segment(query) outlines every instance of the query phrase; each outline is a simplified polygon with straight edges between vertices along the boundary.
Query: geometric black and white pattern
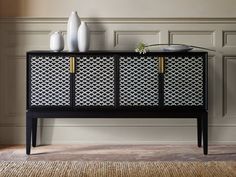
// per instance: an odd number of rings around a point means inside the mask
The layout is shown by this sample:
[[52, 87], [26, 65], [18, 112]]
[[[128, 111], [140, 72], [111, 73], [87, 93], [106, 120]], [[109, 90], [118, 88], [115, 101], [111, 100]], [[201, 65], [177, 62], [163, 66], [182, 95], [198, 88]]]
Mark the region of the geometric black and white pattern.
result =
[[[71, 106], [71, 101], [70, 96], [71, 92], [69, 56], [54, 56], [36, 55], [30, 57], [30, 70], [31, 74], [30, 81], [30, 106]], [[104, 55], [85, 55], [85, 56], [76, 56], [75, 87], [74, 86], [75, 99], [75, 106], [115, 106], [115, 57]], [[119, 60], [119, 104], [122, 106], [159, 106], [159, 65], [158, 56], [122, 56]], [[204, 57], [165, 57], [164, 90], [164, 106], [202, 106], [204, 103], [203, 93], [204, 61]]]
[[159, 66], [158, 57], [150, 56], [144, 56], [132, 57], [126, 56], [120, 58], [120, 105], [123, 106], [157, 106], [159, 103], [158, 83], [159, 81], [158, 77], [159, 73]]
[[203, 70], [204, 72], [203, 65], [203, 57], [165, 57], [165, 63], [164, 86], [164, 106], [199, 106], [203, 105]]
[[31, 62], [30, 68], [31, 72], [30, 82], [31, 86], [30, 87], [31, 99], [30, 106], [70, 106], [70, 84], [69, 61], [69, 57], [61, 56], [33, 56], [30, 58]]
[[115, 87], [114, 80], [115, 79], [114, 74], [115, 67], [114, 65], [115, 61], [114, 56], [91, 56], [87, 55], [85, 56], [78, 56], [76, 59], [77, 66], [76, 64], [75, 83], [75, 106], [114, 106], [115, 104], [114, 98], [115, 92], [114, 85]]

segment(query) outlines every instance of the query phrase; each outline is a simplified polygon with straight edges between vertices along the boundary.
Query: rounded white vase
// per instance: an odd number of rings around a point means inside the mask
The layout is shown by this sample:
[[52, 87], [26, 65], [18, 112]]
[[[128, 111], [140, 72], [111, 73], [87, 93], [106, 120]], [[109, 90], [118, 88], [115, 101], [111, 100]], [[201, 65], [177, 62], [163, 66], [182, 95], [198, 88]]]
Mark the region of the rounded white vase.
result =
[[62, 33], [59, 31], [55, 32], [50, 36], [50, 49], [56, 52], [62, 51], [64, 48], [64, 39]]
[[68, 20], [67, 27], [67, 41], [68, 51], [70, 52], [74, 52], [78, 51], [78, 39], [77, 35], [78, 29], [80, 25], [80, 20], [76, 11], [72, 11], [72, 12]]
[[89, 50], [90, 42], [90, 32], [88, 27], [86, 23], [85, 22], [81, 22], [81, 24], [78, 30], [78, 43], [79, 51], [81, 52], [85, 52]]

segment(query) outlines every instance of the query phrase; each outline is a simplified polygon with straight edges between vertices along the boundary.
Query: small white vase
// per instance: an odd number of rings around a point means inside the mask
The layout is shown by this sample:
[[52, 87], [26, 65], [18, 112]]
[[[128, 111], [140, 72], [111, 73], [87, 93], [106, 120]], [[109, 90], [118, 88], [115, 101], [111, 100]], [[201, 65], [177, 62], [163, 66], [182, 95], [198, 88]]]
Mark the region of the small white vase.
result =
[[59, 31], [55, 32], [50, 36], [50, 49], [56, 52], [62, 51], [64, 48], [64, 39], [62, 33]]
[[88, 51], [90, 44], [90, 32], [88, 27], [86, 23], [84, 22], [82, 22], [78, 30], [78, 44], [79, 50], [80, 52], [84, 52]]
[[67, 29], [67, 44], [69, 52], [74, 52], [78, 51], [78, 43], [77, 32], [80, 25], [80, 20], [76, 11], [72, 11], [72, 12], [68, 20]]

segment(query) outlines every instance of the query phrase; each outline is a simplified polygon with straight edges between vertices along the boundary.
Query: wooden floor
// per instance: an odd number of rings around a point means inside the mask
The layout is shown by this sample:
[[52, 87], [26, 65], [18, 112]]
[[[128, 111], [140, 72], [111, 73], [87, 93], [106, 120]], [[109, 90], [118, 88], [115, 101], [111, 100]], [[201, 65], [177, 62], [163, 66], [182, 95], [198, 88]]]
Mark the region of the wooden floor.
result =
[[25, 145], [8, 145], [0, 146], [0, 161], [4, 160], [7, 161], [23, 161], [27, 160], [32, 161], [236, 161], [236, 145], [209, 145], [209, 155], [203, 155], [202, 148], [199, 148], [195, 145], [101, 145], [92, 144], [88, 145], [45, 145], [32, 148], [32, 154], [29, 156], [25, 155]]

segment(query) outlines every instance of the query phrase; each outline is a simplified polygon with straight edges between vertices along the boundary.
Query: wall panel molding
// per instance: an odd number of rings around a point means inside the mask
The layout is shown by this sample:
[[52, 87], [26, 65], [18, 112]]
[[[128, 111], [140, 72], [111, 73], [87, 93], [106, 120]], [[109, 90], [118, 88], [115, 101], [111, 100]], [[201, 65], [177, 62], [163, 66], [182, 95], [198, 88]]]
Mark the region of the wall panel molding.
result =
[[105, 45], [106, 41], [105, 43], [106, 39], [105, 38], [106, 34], [106, 30], [90, 30], [90, 49], [93, 50], [103, 50], [107, 47]]
[[208, 84], [208, 89], [212, 91], [208, 92], [208, 111], [209, 117], [216, 118], [217, 116], [215, 115], [217, 115], [216, 111], [217, 107], [216, 109], [216, 104], [213, 103], [216, 103], [216, 98], [215, 100], [216, 94], [216, 90], [214, 89], [216, 86], [216, 74], [215, 70], [216, 60], [216, 56], [212, 55], [209, 55], [208, 58], [208, 80], [209, 86]]
[[160, 43], [160, 39], [159, 35], [160, 31], [150, 31], [146, 30], [138, 31], [133, 30], [127, 31], [123, 30], [125, 31], [114, 31], [114, 47], [117, 48], [124, 47], [122, 48], [127, 50], [128, 47], [128, 50], [131, 46], [135, 46], [139, 41], [144, 41], [144, 40], [149, 43]]
[[[94, 50], [117, 50], [126, 49], [133, 50], [138, 42], [153, 43], [182, 42], [211, 48], [216, 50], [216, 52], [209, 52], [209, 117], [211, 142], [236, 142], [236, 138], [232, 133], [236, 126], [236, 112], [233, 108], [234, 104], [233, 98], [236, 98], [236, 92], [229, 92], [229, 88], [236, 90], [236, 82], [231, 81], [235, 78], [236, 50], [235, 51], [236, 44], [235, 40], [236, 32], [236, 18], [82, 18], [82, 20], [87, 21], [91, 32], [91, 48]], [[19, 136], [21, 139], [13, 138], [12, 142], [17, 143], [22, 143], [24, 138], [25, 114], [25, 72], [25, 58], [27, 50], [44, 49], [49, 49], [49, 40], [51, 32], [61, 30], [63, 33], [66, 42], [66, 32], [67, 18], [0, 18], [0, 35], [1, 39], [0, 44], [0, 78], [1, 84], [0, 93], [3, 98], [0, 102], [0, 128], [1, 126], [0, 134], [6, 132], [10, 132], [5, 138], [0, 135], [1, 143], [7, 143], [9, 138]], [[148, 128], [151, 128], [153, 132], [160, 134], [166, 134], [165, 128], [177, 128], [165, 135], [169, 138], [166, 142], [173, 142], [172, 140], [179, 139], [183, 142], [195, 142], [196, 138], [193, 134], [195, 131], [195, 120], [188, 121], [184, 120], [166, 120], [154, 121], [133, 119], [133, 123], [126, 120], [112, 121], [97, 121], [81, 119], [71, 121], [64, 119], [61, 121], [41, 121], [41, 126], [47, 129], [45, 133], [51, 134], [55, 128], [55, 132], [68, 131], [71, 127], [76, 134], [73, 140], [68, 140], [68, 133], [57, 135], [56, 139], [47, 139], [43, 135], [42, 142], [85, 142], [84, 137], [84, 133], [94, 128], [98, 128], [99, 132], [92, 141], [97, 139], [103, 142], [114, 142], [114, 136], [108, 137], [107, 132], [115, 128], [117, 134], [119, 129], [128, 132], [131, 126], [134, 130], [133, 135], [134, 142], [145, 143], [145, 138], [150, 138], [146, 141], [153, 142], [163, 142], [163, 138], [150, 133]], [[126, 137], [122, 139], [117, 138], [121, 143], [129, 141]], [[88, 130], [84, 129], [79, 135], [80, 128], [87, 128]], [[139, 139], [140, 133], [144, 139]], [[190, 138], [187, 134], [191, 134]]]
[[224, 112], [223, 110], [224, 116], [224, 117], [233, 119], [232, 118], [236, 119], [236, 109], [235, 111], [236, 103], [236, 93], [235, 95], [236, 85], [235, 79], [236, 71], [235, 69], [236, 65], [236, 55], [234, 56], [224, 56], [223, 59], [223, 82], [224, 80], [223, 87], [223, 106]]
[[[91, 23], [113, 23], [117, 24], [121, 23], [121, 24], [125, 23], [129, 23], [129, 24], [133, 23], [138, 24], [142, 23], [146, 24], [150, 23], [177, 24], [236, 24], [236, 18], [183, 18], [133, 18], [128, 17], [120, 18], [102, 18], [90, 17], [88, 18], [84, 17], [80, 19], [82, 20]], [[46, 18], [28, 17], [18, 17], [8, 18], [0, 17], [0, 22], [3, 23], [18, 23], [23, 24], [28, 23], [32, 24], [33, 23], [38, 23], [49, 24], [47, 23], [54, 24], [52, 23], [59, 24], [66, 24], [68, 19], [68, 17], [50, 17]]]
[[25, 73], [26, 67], [26, 60], [24, 56], [24, 58], [11, 56], [6, 56], [7, 60], [5, 61], [6, 67], [5, 84], [6, 90], [4, 96], [4, 97], [6, 108], [5, 112], [7, 117], [10, 118], [21, 115], [25, 112], [24, 109], [26, 104], [25, 97], [26, 83], [26, 79], [24, 78], [26, 75], [26, 71]]
[[[182, 44], [182, 43], [186, 44], [190, 44], [192, 43], [197, 46], [201, 45], [201, 44], [207, 47], [215, 47], [215, 35], [214, 31], [205, 31], [199, 30], [191, 31], [183, 30], [185, 31], [180, 30], [178, 31], [169, 31], [169, 43], [178, 43]], [[198, 42], [194, 41], [193, 43], [193, 39], [194, 37], [197, 41]], [[176, 37], [177, 39], [174, 38]]]
[[223, 41], [222, 43], [223, 47], [235, 47], [236, 49], [236, 31], [223, 31]]

